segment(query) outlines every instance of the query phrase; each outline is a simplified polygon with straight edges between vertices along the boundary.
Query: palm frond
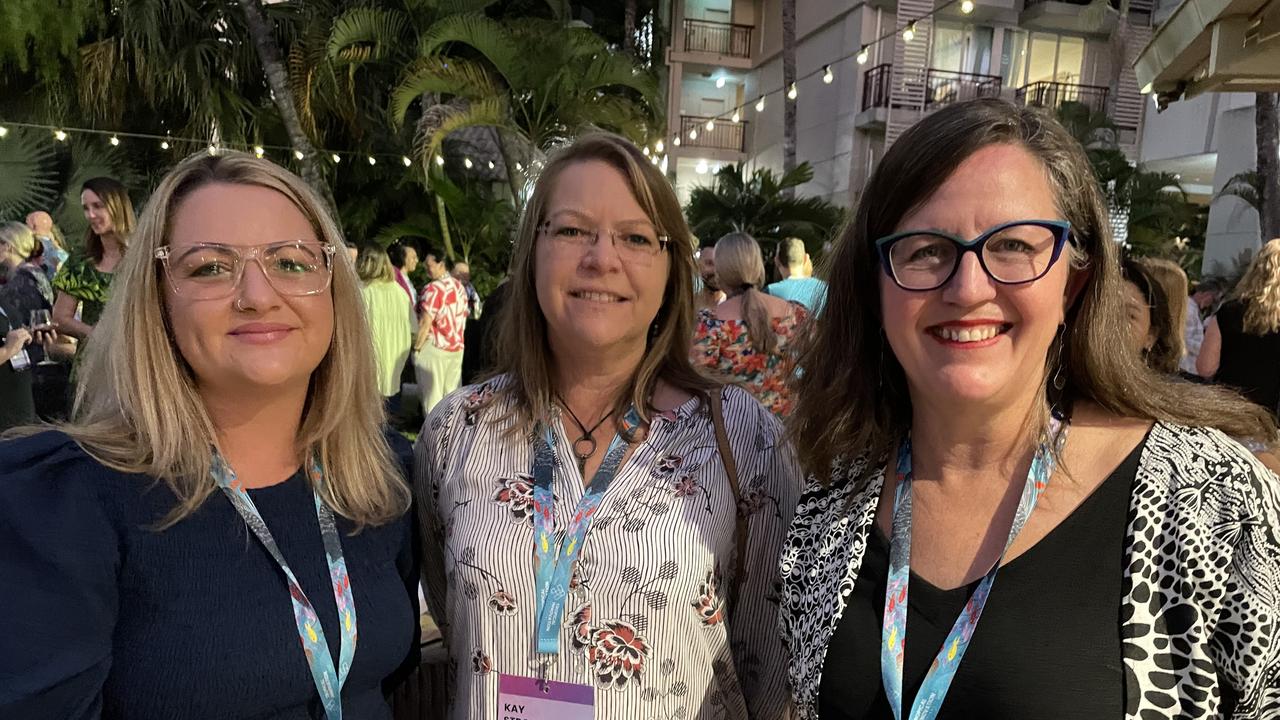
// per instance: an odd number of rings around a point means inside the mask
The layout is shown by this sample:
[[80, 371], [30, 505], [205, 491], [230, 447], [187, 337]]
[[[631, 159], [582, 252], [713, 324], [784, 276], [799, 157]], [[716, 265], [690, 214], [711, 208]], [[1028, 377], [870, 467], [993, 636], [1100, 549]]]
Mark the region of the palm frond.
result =
[[390, 115], [393, 123], [398, 126], [402, 124], [411, 104], [425, 93], [443, 93], [478, 100], [493, 96], [497, 93], [497, 84], [483, 65], [469, 60], [433, 56], [417, 59], [409, 68], [391, 95]]
[[335, 20], [327, 44], [327, 57], [338, 64], [357, 63], [383, 60], [394, 53], [403, 41], [403, 36], [407, 27], [407, 18], [397, 10], [369, 7], [362, 7], [349, 10]]
[[46, 133], [24, 130], [12, 130], [6, 138], [0, 141], [0, 218], [11, 219], [22, 217], [33, 210], [47, 210], [53, 207], [59, 195], [58, 173], [56, 151]]
[[446, 44], [453, 43], [468, 45], [485, 58], [508, 83], [520, 64], [541, 62], [544, 58], [523, 57], [506, 26], [480, 13], [445, 17], [434, 24], [419, 40], [419, 54], [424, 57], [434, 55]]
[[1222, 197], [1229, 196], [1235, 197], [1245, 202], [1256, 210], [1260, 210], [1263, 187], [1263, 181], [1257, 170], [1248, 170], [1234, 175], [1225, 183], [1223, 187], [1215, 197], [1215, 200]]

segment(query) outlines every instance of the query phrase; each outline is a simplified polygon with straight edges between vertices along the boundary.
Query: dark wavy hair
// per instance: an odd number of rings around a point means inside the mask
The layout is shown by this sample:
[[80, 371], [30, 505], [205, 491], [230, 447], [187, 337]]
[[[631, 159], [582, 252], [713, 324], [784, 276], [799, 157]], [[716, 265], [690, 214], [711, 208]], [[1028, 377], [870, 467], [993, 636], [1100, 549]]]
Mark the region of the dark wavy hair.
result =
[[[881, 268], [873, 241], [895, 231], [900, 220], [929, 199], [963, 162], [980, 149], [1001, 143], [1023, 147], [1042, 163], [1062, 217], [1069, 221], [1079, 245], [1072, 264], [1089, 272], [1081, 292], [1066, 313], [1065, 328], [1048, 348], [1041, 385], [1049, 406], [1069, 407], [1076, 400], [1091, 400], [1115, 415], [1218, 428], [1230, 435], [1271, 443], [1276, 439], [1276, 424], [1269, 414], [1228, 391], [1187, 383], [1151, 370], [1133, 353], [1118, 352], [1128, 332], [1122, 302], [1119, 253], [1110, 233], [1108, 211], [1084, 149], [1063, 127], [1043, 112], [996, 99], [980, 99], [951, 105], [926, 117], [903, 134], [886, 153], [869, 180], [854, 217], [825, 259], [822, 274], [830, 284], [825, 309], [801, 344], [799, 364], [805, 371], [794, 381], [796, 404], [788, 424], [799, 455], [809, 470], [824, 478], [837, 457], [882, 456], [909, 430], [912, 410], [904, 373], [884, 335], [879, 290]], [[1048, 422], [1047, 407], [1028, 429], [1035, 434]]]

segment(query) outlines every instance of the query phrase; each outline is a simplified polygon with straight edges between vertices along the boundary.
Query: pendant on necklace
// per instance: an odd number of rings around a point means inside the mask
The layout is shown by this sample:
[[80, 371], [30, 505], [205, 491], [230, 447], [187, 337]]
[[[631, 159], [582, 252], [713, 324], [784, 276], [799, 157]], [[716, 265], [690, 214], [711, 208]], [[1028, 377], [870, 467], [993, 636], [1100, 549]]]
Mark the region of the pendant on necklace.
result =
[[574, 454], [577, 456], [580, 473], [584, 471], [586, 460], [596, 453], [597, 443], [592, 435], [584, 435], [575, 440], [572, 446]]

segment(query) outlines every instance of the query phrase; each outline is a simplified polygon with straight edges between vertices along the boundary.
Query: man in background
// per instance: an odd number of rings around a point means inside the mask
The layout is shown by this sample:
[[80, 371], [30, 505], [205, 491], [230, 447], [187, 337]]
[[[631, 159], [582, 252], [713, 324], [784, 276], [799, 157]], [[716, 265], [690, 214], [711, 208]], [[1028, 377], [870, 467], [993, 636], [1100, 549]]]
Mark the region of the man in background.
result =
[[44, 211], [36, 211], [29, 214], [26, 218], [26, 224], [41, 244], [43, 249], [43, 253], [40, 259], [47, 276], [52, 279], [61, 263], [65, 261], [69, 254], [66, 249], [60, 232], [55, 225], [50, 214]]
[[466, 262], [455, 262], [452, 274], [464, 287], [466, 291], [469, 310], [469, 316], [471, 320], [479, 320], [483, 311], [483, 302], [478, 292], [472, 284], [469, 266]]
[[802, 304], [814, 314], [819, 313], [826, 299], [827, 287], [825, 282], [812, 276], [812, 262], [801, 239], [791, 237], [782, 240], [778, 244], [775, 256], [775, 266], [782, 280], [767, 286], [767, 291], [770, 295]]
[[1223, 284], [1215, 279], [1207, 279], [1195, 285], [1187, 301], [1187, 308], [1184, 331], [1185, 354], [1180, 363], [1180, 369], [1192, 374], [1197, 374], [1196, 363], [1204, 338], [1204, 325], [1208, 317], [1214, 313], [1224, 290]]

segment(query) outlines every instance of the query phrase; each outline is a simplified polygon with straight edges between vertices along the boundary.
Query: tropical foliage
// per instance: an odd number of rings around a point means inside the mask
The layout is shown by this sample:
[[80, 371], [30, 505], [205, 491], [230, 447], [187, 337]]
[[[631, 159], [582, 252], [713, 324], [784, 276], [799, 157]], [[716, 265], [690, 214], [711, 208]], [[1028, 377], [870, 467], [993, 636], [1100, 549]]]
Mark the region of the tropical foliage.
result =
[[806, 163], [802, 163], [792, 171], [779, 177], [768, 169], [755, 169], [749, 176], [741, 165], [727, 165], [715, 173], [712, 185], [693, 188], [685, 211], [692, 231], [703, 243], [712, 242], [727, 233], [737, 231], [746, 232], [756, 238], [769, 257], [778, 241], [787, 237], [800, 237], [811, 250], [816, 250], [829, 240], [842, 221], [844, 211], [824, 199], [813, 197], [789, 197], [790, 192], [812, 179], [814, 170]]

